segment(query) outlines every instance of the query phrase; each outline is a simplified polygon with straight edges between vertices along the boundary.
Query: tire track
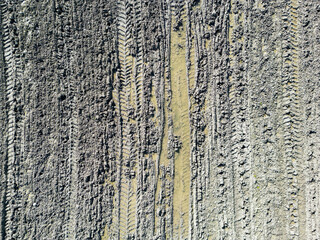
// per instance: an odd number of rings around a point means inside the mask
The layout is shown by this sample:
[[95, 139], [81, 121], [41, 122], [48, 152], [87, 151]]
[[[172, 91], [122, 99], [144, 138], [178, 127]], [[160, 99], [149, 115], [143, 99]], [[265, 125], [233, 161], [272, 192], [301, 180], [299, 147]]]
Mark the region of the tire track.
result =
[[254, 11], [248, 11], [250, 24], [248, 53], [249, 104], [250, 120], [251, 168], [250, 191], [251, 207], [251, 235], [253, 239], [266, 239], [270, 236], [274, 238], [284, 238], [286, 221], [284, 216], [286, 210], [282, 206], [282, 202], [285, 195], [286, 189], [277, 183], [285, 181], [285, 166], [282, 154], [282, 119], [280, 119], [282, 115], [281, 90], [281, 66], [282, 62], [281, 53], [282, 38], [280, 34], [282, 30], [281, 19], [282, 9], [276, 9], [277, 3], [268, 4], [262, 1], [250, 4], [253, 4], [248, 8]]
[[19, 222], [19, 214], [18, 209], [20, 204], [18, 195], [19, 183], [18, 176], [19, 178], [19, 161], [20, 159], [18, 150], [19, 136], [17, 136], [17, 131], [19, 131], [19, 127], [17, 125], [16, 106], [17, 108], [17, 94], [16, 90], [21, 74], [21, 64], [18, 56], [14, 53], [15, 51], [14, 43], [12, 41], [16, 41], [13, 31], [14, 26], [10, 24], [11, 15], [8, 7], [9, 3], [2, 2], [1, 6], [2, 26], [3, 31], [2, 36], [4, 55], [4, 61], [6, 68], [6, 97], [8, 108], [8, 122], [7, 143], [8, 141], [7, 150], [7, 177], [6, 204], [5, 209], [6, 213], [5, 228], [5, 237], [11, 239], [16, 238], [18, 226], [14, 222]]
[[[138, 71], [135, 79], [134, 69], [137, 68], [135, 59], [133, 56], [134, 52], [133, 45], [133, 38], [132, 34], [134, 2], [124, 0], [118, 2], [118, 20], [119, 62], [120, 66], [118, 91], [119, 97], [119, 112], [121, 128], [121, 150], [119, 162], [120, 180], [119, 193], [120, 191], [119, 202], [120, 211], [119, 214], [119, 239], [130, 239], [135, 238], [136, 232], [136, 204], [137, 198], [136, 194], [137, 190], [136, 169], [135, 165], [136, 155], [135, 145], [136, 141], [134, 136], [136, 125], [135, 118], [129, 115], [129, 114], [132, 109], [136, 110], [137, 106], [136, 86], [142, 85], [134, 80], [142, 81]], [[141, 68], [141, 53], [138, 53], [138, 63]]]
[[[151, 2], [145, 3], [139, 0], [133, 1], [133, 34], [134, 58], [133, 71], [135, 102], [135, 116], [137, 131], [136, 137], [137, 169], [137, 197], [136, 220], [136, 238], [151, 238], [154, 236], [156, 211], [155, 206], [156, 183], [157, 175], [154, 173], [160, 153], [159, 152], [158, 129], [160, 125], [158, 118], [159, 115], [157, 90], [158, 86], [159, 70], [155, 66], [158, 60], [157, 57], [158, 51], [157, 44], [150, 40], [157, 38], [158, 20], [157, 3], [154, 3], [154, 8], [150, 8]], [[154, 15], [154, 18], [146, 18], [150, 14]], [[150, 57], [145, 56], [150, 55]]]
[[[70, 56], [70, 64], [69, 68], [70, 74], [68, 81], [68, 95], [70, 99], [70, 110], [69, 131], [70, 141], [69, 139], [68, 154], [68, 172], [70, 173], [69, 180], [69, 184], [70, 192], [68, 202], [68, 206], [69, 212], [67, 218], [66, 238], [71, 239], [77, 239], [77, 226], [78, 218], [77, 220], [78, 210], [77, 206], [78, 192], [78, 188], [79, 170], [78, 168], [80, 155], [79, 154], [79, 126], [78, 93], [77, 88], [78, 84], [76, 71], [77, 67], [76, 60], [77, 60], [75, 52], [76, 52], [76, 45], [69, 45], [68, 49]], [[71, 0], [71, 3], [66, 4], [68, 7], [67, 11], [69, 12], [70, 18], [70, 27], [68, 33], [69, 39], [71, 36], [78, 37], [75, 32], [76, 20], [76, 15], [75, 2]]]
[[226, 36], [228, 36], [228, 17], [230, 10], [230, 1], [221, 4], [219, 11], [220, 15], [215, 27], [223, 29], [216, 37], [213, 44], [221, 48], [220, 52], [216, 47], [213, 63], [214, 69], [216, 69], [213, 75], [213, 81], [212, 98], [215, 114], [213, 123], [214, 127], [214, 131], [212, 134], [212, 141], [216, 143], [213, 147], [213, 160], [211, 168], [214, 174], [212, 181], [212, 194], [215, 200], [214, 217], [212, 220], [215, 225], [215, 235], [220, 239], [234, 239], [234, 216], [232, 213], [234, 208], [233, 191], [233, 187], [234, 185], [232, 173], [233, 165], [231, 160], [230, 151], [231, 150], [230, 141], [231, 128], [230, 121], [230, 110], [229, 87], [229, 65], [228, 60], [229, 48]]
[[187, 57], [187, 61], [186, 65], [187, 69], [187, 76], [189, 100], [190, 104], [189, 111], [189, 115], [191, 139], [191, 160], [190, 158], [191, 176], [190, 217], [189, 222], [189, 238], [206, 239], [210, 236], [210, 227], [207, 227], [207, 213], [205, 197], [208, 192], [207, 184], [209, 171], [207, 150], [208, 146], [208, 127], [206, 112], [210, 101], [207, 96], [209, 84], [210, 68], [209, 57], [210, 47], [208, 43], [212, 41], [212, 36], [210, 31], [210, 27], [206, 24], [208, 16], [203, 13], [208, 7], [206, 1], [195, 1], [187, 3]]
[[0, 206], [1, 210], [0, 219], [1, 224], [0, 237], [1, 239], [5, 239], [5, 234], [6, 234], [5, 230], [6, 212], [6, 191], [7, 185], [6, 187], [7, 179], [7, 147], [8, 149], [6, 138], [7, 121], [6, 106], [6, 89], [5, 64], [3, 44], [3, 31], [4, 33], [2, 21], [3, 17], [2, 18], [3, 11], [1, 5], [0, 16], [0, 74], [0, 130], [0, 172]]
[[234, 214], [235, 234], [234, 238], [239, 239], [245, 239], [249, 237], [251, 233], [250, 218], [251, 215], [250, 210], [251, 210], [250, 203], [253, 200], [249, 198], [250, 194], [250, 180], [251, 176], [250, 161], [250, 137], [249, 133], [250, 125], [248, 98], [248, 80], [246, 74], [246, 64], [245, 60], [246, 48], [244, 43], [248, 41], [247, 37], [246, 26], [248, 25], [247, 18], [247, 7], [245, 1], [231, 1], [231, 6], [229, 35], [230, 53], [229, 52], [231, 75], [229, 79], [230, 83], [230, 91], [229, 95], [231, 107], [231, 126], [233, 130], [231, 137], [231, 157], [234, 165], [233, 170], [233, 175], [235, 184], [234, 186]]
[[105, 239], [319, 239], [319, 117], [319, 5], [316, 0], [236, 1], [199, 0], [147, 1], [137, 0], [91, 1], [57, 0], [41, 1], [1, 1], [0, 105], [1, 217], [2, 227], [0, 237], [4, 239], [46, 238], [53, 239], [100, 239], [104, 228]]
[[[204, 215], [206, 219], [205, 225], [207, 229], [206, 232], [208, 239], [221, 238], [225, 236], [222, 232], [224, 228], [224, 221], [228, 219], [226, 214], [223, 218], [224, 205], [229, 203], [222, 200], [223, 194], [218, 193], [226, 186], [221, 185], [225, 176], [227, 168], [222, 158], [224, 157], [221, 146], [225, 143], [225, 148], [228, 148], [228, 141], [222, 142], [225, 135], [226, 127], [226, 120], [221, 124], [224, 114], [228, 102], [227, 93], [223, 87], [227, 87], [227, 74], [228, 64], [226, 60], [228, 55], [227, 35], [229, 7], [230, 1], [224, 2], [206, 1], [207, 6], [203, 9], [208, 17], [206, 21], [210, 35], [212, 38], [211, 43], [208, 47], [209, 56], [208, 67], [210, 66], [208, 88], [207, 103], [208, 133], [208, 155], [207, 160], [208, 164], [208, 181], [207, 179], [208, 188], [205, 197], [205, 204], [204, 202], [205, 211]], [[229, 191], [225, 193], [230, 194]]]
[[74, 33], [73, 24], [73, 17], [74, 10], [73, 1], [55, 0], [56, 13], [55, 17], [56, 37], [57, 44], [56, 49], [56, 59], [58, 68], [57, 73], [57, 91], [59, 95], [58, 100], [58, 105], [59, 113], [58, 124], [59, 140], [58, 144], [59, 148], [58, 157], [59, 161], [58, 166], [58, 184], [59, 188], [56, 201], [59, 201], [60, 220], [56, 225], [56, 231], [61, 231], [62, 238], [74, 239], [77, 237], [76, 226], [76, 203], [77, 187], [75, 182], [78, 178], [77, 171], [77, 167], [78, 139], [78, 129], [76, 117], [75, 100], [75, 82], [71, 67], [72, 62], [75, 56], [72, 56], [73, 40]]
[[300, 6], [301, 22], [301, 29], [299, 33], [301, 37], [301, 51], [299, 57], [301, 61], [301, 68], [299, 68], [300, 77], [302, 81], [303, 91], [303, 123], [304, 129], [303, 133], [304, 139], [303, 149], [305, 165], [304, 175], [306, 187], [305, 193], [306, 205], [306, 223], [305, 227], [306, 233], [306, 239], [320, 239], [320, 229], [319, 220], [320, 215], [319, 208], [319, 163], [320, 154], [318, 150], [320, 146], [319, 137], [319, 131], [320, 131], [318, 122], [319, 118], [319, 96], [319, 80], [317, 76], [319, 76], [319, 63], [320, 45], [316, 39], [319, 33], [319, 29], [316, 24], [320, 22], [319, 15], [317, 9], [317, 1], [302, 1]]
[[288, 12], [283, 13], [283, 19], [284, 25], [288, 30], [283, 32], [287, 36], [284, 36], [285, 41], [283, 45], [283, 61], [282, 94], [283, 98], [282, 103], [283, 112], [284, 142], [284, 155], [286, 163], [287, 181], [288, 190], [287, 193], [288, 202], [287, 219], [287, 236], [291, 239], [299, 239], [299, 237], [304, 235], [300, 225], [303, 220], [303, 202], [300, 202], [304, 189], [300, 187], [302, 183], [300, 168], [302, 168], [303, 164], [300, 160], [302, 156], [302, 150], [301, 145], [302, 141], [301, 126], [301, 93], [298, 73], [299, 71], [298, 55], [300, 50], [298, 45], [299, 37], [297, 31], [299, 26], [297, 13], [298, 5], [298, 0], [293, 0], [288, 3]]

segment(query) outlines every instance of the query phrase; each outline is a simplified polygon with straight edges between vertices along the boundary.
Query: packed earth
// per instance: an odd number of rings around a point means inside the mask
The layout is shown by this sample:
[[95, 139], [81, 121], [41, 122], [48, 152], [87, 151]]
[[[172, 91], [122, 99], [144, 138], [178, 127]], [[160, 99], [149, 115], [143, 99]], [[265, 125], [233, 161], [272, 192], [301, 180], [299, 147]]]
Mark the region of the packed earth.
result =
[[7, 240], [17, 239], [136, 240], [192, 239], [231, 240], [297, 240], [320, 240], [320, 0], [1, 0], [0, 8], [0, 239]]

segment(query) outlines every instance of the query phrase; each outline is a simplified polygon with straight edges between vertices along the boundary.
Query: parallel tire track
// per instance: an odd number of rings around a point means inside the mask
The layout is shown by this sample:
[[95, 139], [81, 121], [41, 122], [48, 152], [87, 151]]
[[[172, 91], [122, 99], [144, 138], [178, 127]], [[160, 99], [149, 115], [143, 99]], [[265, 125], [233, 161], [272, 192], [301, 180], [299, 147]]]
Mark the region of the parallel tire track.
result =
[[[249, 186], [249, 182], [251, 173], [250, 168], [250, 152], [249, 148], [250, 144], [249, 127], [248, 118], [249, 120], [248, 103], [248, 80], [246, 74], [245, 57], [245, 42], [248, 40], [245, 32], [247, 21], [245, 1], [235, 2], [236, 1], [231, 1], [230, 27], [229, 34], [231, 74], [230, 79], [231, 126], [233, 130], [231, 137], [231, 149], [232, 163], [234, 164], [233, 171], [234, 182], [238, 182], [234, 186], [234, 199], [235, 197], [234, 207], [235, 234], [234, 238], [239, 239], [247, 239], [250, 235], [250, 204], [251, 200], [248, 196], [250, 191]], [[238, 33], [243, 31], [242, 35]], [[243, 8], [243, 12], [239, 10]]]
[[299, 167], [301, 156], [301, 142], [302, 138], [301, 131], [301, 112], [300, 93], [301, 93], [298, 75], [298, 58], [299, 50], [297, 30], [298, 26], [297, 12], [298, 4], [298, 0], [291, 0], [288, 7], [289, 12], [283, 14], [283, 20], [285, 25], [288, 29], [288, 33], [286, 41], [284, 45], [288, 50], [284, 49], [283, 68], [283, 76], [282, 80], [283, 92], [283, 116], [284, 138], [284, 154], [286, 163], [288, 192], [287, 193], [288, 201], [287, 224], [288, 238], [293, 239], [298, 239], [300, 234], [303, 234], [300, 231], [299, 222], [302, 204], [299, 204], [299, 197], [301, 193], [299, 191], [299, 186], [302, 182], [299, 182], [300, 174]]
[[304, 226], [306, 230], [306, 239], [311, 240], [320, 239], [320, 225], [319, 220], [320, 214], [319, 203], [320, 191], [319, 178], [320, 174], [319, 169], [320, 149], [319, 134], [320, 128], [318, 123], [320, 115], [319, 112], [319, 91], [320, 87], [319, 78], [320, 70], [319, 66], [320, 60], [320, 43], [316, 40], [319, 33], [319, 28], [317, 25], [320, 21], [319, 13], [317, 9], [318, 5], [318, 1], [303, 1], [300, 6], [301, 22], [301, 31], [299, 31], [301, 38], [301, 50], [299, 56], [301, 60], [301, 67], [299, 70], [303, 86], [303, 96], [304, 120], [303, 129], [305, 140], [304, 139], [303, 151], [305, 162], [305, 170], [304, 175], [306, 186], [305, 192], [306, 206], [306, 226]]
[[21, 68], [19, 58], [14, 52], [15, 51], [13, 43], [15, 39], [12, 27], [13, 27], [10, 23], [11, 16], [8, 7], [8, 3], [3, 2], [1, 5], [2, 27], [3, 32], [2, 37], [4, 53], [4, 58], [6, 69], [6, 96], [8, 107], [8, 126], [7, 139], [8, 143], [7, 156], [8, 159], [7, 164], [7, 180], [6, 203], [5, 209], [6, 213], [5, 228], [6, 233], [5, 234], [6, 238], [12, 239], [16, 238], [16, 231], [18, 227], [14, 222], [19, 221], [18, 216], [18, 208], [19, 202], [18, 191], [19, 181], [18, 183], [19, 170], [18, 165], [19, 157], [17, 151], [18, 146], [16, 145], [20, 136], [17, 136], [16, 104], [16, 94], [17, 96], [16, 87], [18, 79], [21, 75]]
[[[141, 73], [137, 72], [135, 77], [133, 68], [141, 67], [142, 62], [141, 53], [138, 53], [138, 61], [134, 62], [133, 51], [133, 39], [132, 32], [133, 20], [132, 18], [135, 2], [124, 0], [120, 0], [118, 3], [118, 20], [119, 62], [120, 66], [118, 87], [119, 105], [119, 110], [121, 134], [121, 151], [118, 165], [120, 169], [119, 204], [120, 211], [119, 214], [119, 235], [120, 239], [130, 239], [135, 237], [136, 231], [136, 189], [137, 185], [135, 175], [136, 173], [133, 167], [136, 153], [135, 152], [134, 143], [135, 122], [129, 114], [132, 108], [135, 109], [140, 106], [139, 104], [140, 100], [139, 98], [141, 83]], [[135, 95], [133, 89], [137, 90]], [[138, 88], [133, 87], [138, 85]]]
[[0, 174], [1, 172], [0, 179], [0, 206], [1, 210], [0, 217], [1, 228], [0, 233], [0, 238], [5, 240], [5, 226], [6, 214], [5, 207], [6, 203], [7, 169], [7, 150], [6, 131], [7, 127], [6, 100], [6, 87], [5, 68], [4, 64], [5, 62], [4, 58], [3, 45], [3, 29], [2, 18], [3, 20], [2, 13], [2, 7], [1, 5], [0, 16], [0, 27], [1, 31], [0, 32], [0, 127], [1, 125], [0, 134]]

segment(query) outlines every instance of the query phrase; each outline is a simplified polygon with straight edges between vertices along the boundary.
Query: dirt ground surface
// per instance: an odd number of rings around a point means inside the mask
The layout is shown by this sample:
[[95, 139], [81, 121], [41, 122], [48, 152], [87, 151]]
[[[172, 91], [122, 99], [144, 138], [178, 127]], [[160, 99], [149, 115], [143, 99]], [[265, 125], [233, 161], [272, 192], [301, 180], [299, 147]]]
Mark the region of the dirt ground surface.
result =
[[174, 239], [259, 240], [268, 239], [313, 240], [320, 239], [320, 20], [320, 0], [57, 0], [1, 0], [0, 6], [0, 239], [56, 239], [153, 240]]

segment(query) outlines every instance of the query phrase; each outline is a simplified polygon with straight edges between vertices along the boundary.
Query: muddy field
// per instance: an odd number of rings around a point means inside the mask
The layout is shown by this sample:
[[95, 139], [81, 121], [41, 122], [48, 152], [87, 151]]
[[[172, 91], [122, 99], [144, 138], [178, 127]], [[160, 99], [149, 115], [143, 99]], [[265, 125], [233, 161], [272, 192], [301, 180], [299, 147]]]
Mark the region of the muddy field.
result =
[[0, 238], [5, 240], [18, 239], [80, 239], [140, 240], [173, 239], [215, 239], [220, 240], [265, 239], [320, 240], [320, 4], [319, 0], [62, 0], [1, 0], [0, 8]]

